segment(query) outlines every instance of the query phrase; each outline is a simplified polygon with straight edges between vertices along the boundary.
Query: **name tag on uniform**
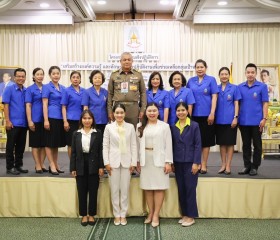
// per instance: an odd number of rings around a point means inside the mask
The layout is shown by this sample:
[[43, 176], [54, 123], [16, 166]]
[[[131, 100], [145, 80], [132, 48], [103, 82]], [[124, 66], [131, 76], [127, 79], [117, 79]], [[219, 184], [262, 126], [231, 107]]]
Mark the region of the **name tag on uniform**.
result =
[[121, 85], [121, 93], [128, 93], [128, 82], [122, 82]]

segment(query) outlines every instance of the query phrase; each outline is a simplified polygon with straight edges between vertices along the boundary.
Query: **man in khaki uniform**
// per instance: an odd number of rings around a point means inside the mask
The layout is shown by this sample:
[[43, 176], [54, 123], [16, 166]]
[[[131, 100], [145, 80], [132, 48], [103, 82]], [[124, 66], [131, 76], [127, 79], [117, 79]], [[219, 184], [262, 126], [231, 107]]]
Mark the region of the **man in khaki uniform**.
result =
[[113, 117], [112, 108], [114, 104], [119, 103], [124, 104], [126, 110], [126, 114], [125, 121], [134, 125], [135, 129], [139, 119], [142, 119], [147, 104], [146, 95], [146, 90], [145, 85], [142, 74], [138, 71], [132, 68], [133, 58], [131, 54], [125, 51], [121, 56], [120, 62], [121, 64], [121, 68], [111, 74], [108, 86], [108, 106], [107, 104], [108, 111], [108, 115], [111, 121], [114, 120]]

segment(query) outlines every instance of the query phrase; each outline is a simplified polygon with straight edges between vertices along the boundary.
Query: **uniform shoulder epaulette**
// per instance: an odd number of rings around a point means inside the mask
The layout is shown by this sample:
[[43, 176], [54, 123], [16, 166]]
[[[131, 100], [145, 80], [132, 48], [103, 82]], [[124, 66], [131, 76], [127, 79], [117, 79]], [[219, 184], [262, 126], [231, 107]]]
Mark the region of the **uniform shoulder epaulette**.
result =
[[113, 70], [112, 73], [118, 72], [119, 70], [118, 68], [117, 70]]
[[141, 73], [141, 70], [137, 69], [132, 69], [135, 71]]

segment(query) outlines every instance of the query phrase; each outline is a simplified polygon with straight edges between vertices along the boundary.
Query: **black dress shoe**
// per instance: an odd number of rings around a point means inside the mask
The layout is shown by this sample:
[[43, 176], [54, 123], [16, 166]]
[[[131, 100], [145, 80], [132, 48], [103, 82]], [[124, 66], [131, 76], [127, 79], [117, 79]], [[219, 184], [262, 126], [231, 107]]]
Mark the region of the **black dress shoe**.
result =
[[81, 225], [85, 227], [86, 226], [88, 225], [88, 221], [84, 222], [82, 221], [83, 219], [82, 217], [81, 224]]
[[94, 221], [88, 221], [88, 223], [90, 226], [94, 226], [96, 222]]
[[226, 175], [230, 175], [231, 173], [231, 171], [226, 171], [225, 169], [224, 174]]
[[249, 174], [250, 170], [250, 168], [245, 168], [238, 172], [239, 175], [242, 175]]
[[37, 170], [35, 167], [35, 172], [38, 174], [42, 174], [43, 172], [43, 170]]
[[252, 168], [249, 173], [250, 176], [254, 176], [257, 175], [257, 169]]
[[14, 175], [18, 175], [21, 173], [15, 168], [11, 168], [13, 169], [7, 169], [7, 172], [5, 173]]
[[56, 169], [58, 173], [64, 173], [64, 171], [59, 169]]
[[26, 169], [21, 168], [23, 167], [20, 167], [16, 168], [17, 170], [18, 171], [21, 173], [28, 173], [28, 170]]
[[60, 174], [56, 171], [52, 171], [50, 167], [49, 168], [49, 173], [51, 173], [53, 175], [58, 175]]

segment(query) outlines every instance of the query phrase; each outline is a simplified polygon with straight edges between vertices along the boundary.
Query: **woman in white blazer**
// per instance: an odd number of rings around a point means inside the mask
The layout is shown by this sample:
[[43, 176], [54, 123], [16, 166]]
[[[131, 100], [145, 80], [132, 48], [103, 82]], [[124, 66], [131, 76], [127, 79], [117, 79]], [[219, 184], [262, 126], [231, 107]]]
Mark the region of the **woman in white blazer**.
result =
[[149, 209], [149, 213], [144, 223], [146, 224], [151, 223], [152, 227], [157, 227], [159, 224], [159, 214], [164, 198], [165, 190], [169, 188], [169, 174], [172, 170], [171, 165], [173, 163], [172, 146], [172, 140], [170, 128], [168, 124], [158, 119], [159, 115], [159, 111], [157, 105], [154, 103], [148, 103], [142, 122], [137, 125], [137, 138], [139, 149], [139, 160], [137, 167], [138, 172], [141, 172], [140, 179], [140, 186], [145, 192], [145, 197]]
[[114, 225], [126, 225], [127, 223], [126, 217], [128, 206], [128, 198], [131, 174], [134, 170], [137, 164], [137, 152], [136, 135], [135, 130], [133, 125], [128, 123], [124, 121], [125, 115], [125, 108], [123, 104], [116, 104], [113, 108], [113, 112], [115, 121], [107, 125], [104, 132], [103, 145], [103, 154], [104, 164], [109, 175], [109, 179], [111, 191], [111, 199], [113, 207], [114, 221]]

